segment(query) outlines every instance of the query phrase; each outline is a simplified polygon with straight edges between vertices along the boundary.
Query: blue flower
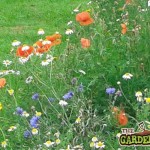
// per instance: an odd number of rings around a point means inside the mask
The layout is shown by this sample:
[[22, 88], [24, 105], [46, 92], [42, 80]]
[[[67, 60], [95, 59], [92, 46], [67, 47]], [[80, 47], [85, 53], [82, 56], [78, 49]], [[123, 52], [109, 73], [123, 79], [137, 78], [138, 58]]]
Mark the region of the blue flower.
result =
[[23, 114], [23, 109], [19, 107], [17, 107], [16, 110], [16, 114], [21, 115]]
[[34, 93], [36, 94], [32, 95], [32, 99], [34, 100], [38, 100], [39, 98], [39, 94], [38, 93]]
[[107, 88], [106, 91], [107, 94], [114, 94], [116, 90], [115, 88]]
[[29, 130], [25, 130], [27, 131], [24, 131], [24, 137], [27, 138], [31, 137], [32, 135], [30, 131]]
[[64, 95], [63, 98], [64, 100], [68, 100], [72, 98], [74, 94], [72, 91], [70, 91]]
[[34, 116], [30, 119], [30, 123], [31, 127], [36, 128], [37, 128], [39, 124], [38, 123], [40, 117]]

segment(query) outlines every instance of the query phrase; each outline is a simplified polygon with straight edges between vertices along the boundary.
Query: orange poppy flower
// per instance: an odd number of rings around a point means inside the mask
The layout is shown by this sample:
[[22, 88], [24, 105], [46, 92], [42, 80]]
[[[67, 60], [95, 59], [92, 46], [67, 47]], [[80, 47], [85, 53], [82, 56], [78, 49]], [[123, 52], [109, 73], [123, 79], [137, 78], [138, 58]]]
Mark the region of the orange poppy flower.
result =
[[128, 31], [127, 30], [126, 24], [121, 24], [122, 29], [121, 33], [124, 34]]
[[32, 46], [24, 45], [19, 47], [18, 48], [16, 54], [18, 56], [23, 57], [27, 57], [33, 52], [34, 48]]
[[52, 42], [53, 42], [57, 39], [60, 39], [61, 37], [62, 36], [58, 33], [54, 34], [50, 36], [47, 36], [46, 39]]
[[4, 87], [6, 83], [6, 79], [4, 78], [0, 78], [0, 88], [3, 88]]
[[83, 12], [76, 15], [76, 22], [77, 20], [80, 24], [81, 25], [86, 26], [91, 24], [95, 21], [89, 16], [91, 15], [87, 12]]
[[41, 40], [37, 41], [34, 45], [35, 46], [42, 47], [43, 45]]
[[118, 123], [123, 126], [127, 125], [128, 121], [128, 119], [124, 111], [123, 110], [119, 112], [121, 113], [118, 114]]
[[57, 33], [50, 36], [47, 36], [46, 39], [52, 42], [52, 46], [59, 45], [61, 42], [61, 38], [60, 40], [61, 36], [59, 33]]
[[53, 46], [58, 45], [61, 43], [61, 39], [56, 39], [56, 40], [52, 42], [52, 44]]
[[125, 2], [126, 4], [130, 4], [131, 2], [131, 0], [126, 0]]
[[90, 40], [89, 39], [81, 38], [81, 42], [82, 48], [86, 48], [90, 47]]
[[[52, 43], [50, 41], [46, 40], [42, 41], [37, 41], [34, 45], [36, 53], [42, 53], [46, 52], [52, 47]], [[49, 42], [50, 42], [50, 43], [49, 44]]]

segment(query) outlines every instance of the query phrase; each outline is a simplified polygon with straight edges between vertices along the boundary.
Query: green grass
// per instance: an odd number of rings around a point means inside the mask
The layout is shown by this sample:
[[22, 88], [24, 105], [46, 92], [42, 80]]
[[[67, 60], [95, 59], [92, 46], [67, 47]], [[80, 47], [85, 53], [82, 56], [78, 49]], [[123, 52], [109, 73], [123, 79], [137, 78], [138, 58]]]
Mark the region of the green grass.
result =
[[[149, 19], [150, 11], [146, 3], [141, 0], [135, 0], [123, 10], [124, 1], [118, 0], [116, 2], [107, 0], [93, 0], [93, 4], [87, 5], [89, 1], [65, 0], [60, 1], [50, 0], [39, 1], [35, 0], [26, 0], [15, 1], [1, 0], [0, 5], [0, 45], [0, 71], [8, 69], [19, 70], [21, 75], [0, 75], [0, 78], [6, 78], [7, 85], [0, 89], [1, 103], [3, 108], [0, 112], [0, 142], [8, 139], [7, 149], [24, 149], [38, 149], [40, 144], [43, 150], [47, 148], [44, 144], [47, 140], [56, 141], [54, 134], [59, 131], [61, 143], [49, 149], [61, 150], [61, 148], [66, 149], [68, 145], [74, 146], [82, 144], [85, 150], [91, 150], [90, 145], [92, 137], [96, 136], [99, 140], [104, 142], [106, 149], [116, 150], [120, 147], [124, 150], [133, 149], [135, 147], [121, 147], [115, 135], [120, 132], [122, 127], [127, 128], [134, 128], [138, 131], [138, 123], [142, 121], [150, 121], [149, 108], [149, 104], [145, 103], [144, 99], [150, 97], [150, 80], [149, 41], [150, 35], [149, 30], [150, 24]], [[62, 35], [62, 43], [52, 48], [41, 57], [33, 55], [28, 62], [24, 64], [20, 64], [16, 55], [16, 48], [10, 53], [12, 41], [16, 39], [25, 44], [33, 45], [40, 37], [37, 33], [39, 28], [43, 28], [45, 32], [43, 39], [48, 35], [51, 35], [57, 31]], [[76, 13], [72, 11], [79, 6], [80, 12], [88, 10], [95, 22], [88, 26], [81, 26], [75, 20]], [[27, 130], [31, 131], [30, 120], [36, 111], [43, 113], [39, 122], [38, 135], [34, 135], [30, 138], [24, 138], [23, 133]], [[126, 126], [119, 125], [112, 112], [113, 105], [124, 110], [129, 121]], [[72, 91], [75, 95], [68, 101], [68, 106], [62, 108], [58, 103], [68, 91]], [[27, 118], [25, 118], [14, 114], [16, 107], [21, 107], [31, 115]], [[42, 66], [41, 61], [45, 59], [48, 53], [57, 58], [53, 62], [47, 66]], [[113, 87], [117, 90], [121, 90], [122, 96], [116, 98], [115, 94], [110, 95], [106, 94], [106, 88]], [[86, 49], [81, 48], [80, 38], [88, 38], [91, 42], [91, 46]], [[121, 24], [127, 22], [127, 34], [121, 35]], [[135, 93], [140, 90], [143, 93], [142, 102], [138, 102]], [[128, 72], [134, 75], [131, 80], [125, 80], [121, 77]], [[12, 65], [5, 67], [2, 63], [5, 59], [12, 60]], [[65, 32], [67, 28], [74, 29], [74, 34], [67, 36]], [[33, 76], [33, 80], [29, 85], [24, 82], [28, 76]], [[15, 131], [9, 132], [6, 130], [13, 125], [18, 127]], [[39, 100], [32, 100], [32, 94], [39, 93]], [[84, 92], [78, 92], [78, 87], [82, 84], [84, 88]], [[7, 93], [11, 88], [15, 91], [13, 97]], [[81, 117], [81, 123], [75, 124], [76, 117]], [[50, 97], [55, 99], [54, 103], [47, 101]], [[67, 22], [73, 20], [73, 25], [67, 26]], [[71, 82], [73, 78], [76, 78], [76, 82], [73, 86]], [[144, 12], [139, 11], [140, 7], [148, 10]], [[137, 27], [141, 27], [137, 32], [132, 31]], [[145, 149], [147, 147], [137, 147], [138, 150]], [[79, 70], [83, 70], [85, 74], [81, 74]], [[122, 85], [116, 85], [119, 80]], [[145, 122], [147, 129], [149, 125]]]
[[48, 35], [55, 33], [57, 31], [61, 32], [59, 33], [64, 33], [64, 31], [66, 27], [67, 22], [73, 19], [74, 14], [72, 14], [73, 11], [78, 5], [83, 3], [87, 1], [88, 0], [84, 0], [81, 2], [76, 1], [78, 0], [62, 0], [64, 1], [59, 0], [59, 2], [54, 0], [45, 0], [40, 2], [37, 0], [27, 0], [29, 1], [22, 0], [18, 1], [2, 0], [0, 3], [0, 13], [1, 17], [0, 22], [0, 33], [1, 31], [0, 40], [1, 46], [0, 57], [4, 52], [8, 54], [11, 47], [11, 42], [16, 39], [28, 44], [32, 44], [33, 42], [37, 40], [37, 31], [39, 28], [43, 28], [47, 34]]

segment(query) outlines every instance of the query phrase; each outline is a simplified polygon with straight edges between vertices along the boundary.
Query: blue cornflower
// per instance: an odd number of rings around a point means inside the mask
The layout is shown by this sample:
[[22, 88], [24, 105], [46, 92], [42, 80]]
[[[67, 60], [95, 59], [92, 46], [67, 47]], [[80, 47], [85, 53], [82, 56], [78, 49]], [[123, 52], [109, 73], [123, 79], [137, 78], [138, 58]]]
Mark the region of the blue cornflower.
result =
[[68, 100], [72, 98], [74, 94], [72, 91], [70, 91], [64, 95], [63, 98], [64, 100]]
[[106, 91], [107, 94], [114, 94], [116, 90], [115, 88], [107, 88]]
[[25, 130], [27, 131], [24, 131], [24, 137], [27, 138], [28, 138], [32, 136], [32, 134], [29, 130]]
[[36, 128], [37, 128], [39, 124], [38, 123], [40, 117], [34, 116], [30, 119], [30, 123], [31, 127]]
[[38, 100], [39, 99], [39, 95], [40, 94], [36, 93], [32, 95], [32, 99], [34, 100]]
[[78, 92], [83, 92], [83, 87], [82, 82], [78, 87], [77, 91], [78, 89]]
[[17, 107], [16, 110], [16, 114], [21, 115], [23, 114], [23, 109], [21, 107]]

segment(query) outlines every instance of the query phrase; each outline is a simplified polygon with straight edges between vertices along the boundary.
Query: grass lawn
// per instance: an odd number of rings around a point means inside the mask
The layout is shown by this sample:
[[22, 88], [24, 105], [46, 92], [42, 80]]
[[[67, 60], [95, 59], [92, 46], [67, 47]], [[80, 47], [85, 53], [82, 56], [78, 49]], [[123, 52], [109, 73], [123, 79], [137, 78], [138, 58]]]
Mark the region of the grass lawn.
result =
[[[1, 15], [0, 24], [0, 33], [1, 31], [0, 40], [1, 45], [0, 56], [4, 53], [4, 52], [8, 54], [10, 50], [11, 46], [11, 42], [18, 39], [23, 42], [28, 44], [32, 44], [33, 42], [37, 40], [37, 31], [39, 28], [43, 28], [47, 34], [52, 34], [58, 31], [61, 33], [65, 32], [67, 22], [73, 19], [74, 15], [75, 14], [72, 14], [73, 10], [78, 6], [83, 4], [82, 8], [84, 11], [84, 6], [87, 1], [87, 0], [78, 1], [76, 0], [61, 0], [57, 1], [53, 0], [46, 0], [42, 1], [34, 0], [27, 0], [29, 1], [23, 0], [16, 1], [6, 0], [1, 0], [0, 5], [0, 17]], [[4, 57], [7, 55], [3, 56]]]
[[[150, 14], [150, 8], [147, 3], [142, 0], [118, 0], [114, 1], [106, 0], [94, 0], [90, 2], [87, 0], [20, 0], [16, 1], [2, 0], [0, 2], [0, 95], [0, 149], [4, 149], [13, 150], [17, 149], [22, 150], [28, 150], [32, 149], [41, 150], [49, 149], [56, 150], [93, 150], [97, 149], [116, 150], [120, 148], [122, 150], [135, 149], [134, 146], [128, 147], [121, 146], [118, 141], [118, 136], [121, 132], [121, 128], [132, 128], [139, 133], [138, 124], [143, 121], [145, 129], [150, 129], [150, 65], [149, 56], [150, 22], [149, 18]], [[147, 147], [137, 147], [138, 150], [146, 150]], [[38, 34], [39, 29], [43, 29], [44, 34]], [[15, 46], [11, 44], [21, 43]]]

